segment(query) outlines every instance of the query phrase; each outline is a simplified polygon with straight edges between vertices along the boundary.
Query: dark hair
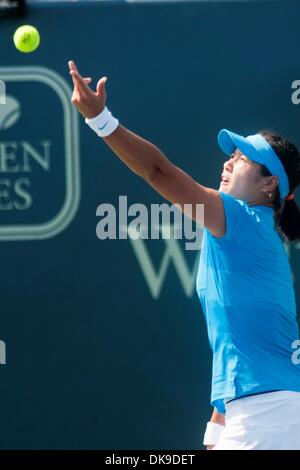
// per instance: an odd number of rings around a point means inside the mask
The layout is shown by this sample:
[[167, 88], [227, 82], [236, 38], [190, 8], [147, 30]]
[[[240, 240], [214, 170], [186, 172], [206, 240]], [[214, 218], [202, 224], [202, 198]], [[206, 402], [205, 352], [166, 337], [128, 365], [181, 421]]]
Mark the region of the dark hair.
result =
[[[291, 142], [272, 131], [266, 130], [258, 131], [269, 143], [279, 158], [287, 174], [289, 182], [290, 194], [294, 192], [296, 188], [300, 185], [300, 155], [296, 146]], [[276, 226], [279, 232], [283, 237], [285, 241], [300, 241], [300, 210], [295, 200], [281, 200], [280, 197], [279, 188], [276, 187], [274, 202], [274, 209], [275, 211], [274, 218]], [[265, 165], [261, 165], [261, 172], [262, 176], [271, 176], [270, 172]]]

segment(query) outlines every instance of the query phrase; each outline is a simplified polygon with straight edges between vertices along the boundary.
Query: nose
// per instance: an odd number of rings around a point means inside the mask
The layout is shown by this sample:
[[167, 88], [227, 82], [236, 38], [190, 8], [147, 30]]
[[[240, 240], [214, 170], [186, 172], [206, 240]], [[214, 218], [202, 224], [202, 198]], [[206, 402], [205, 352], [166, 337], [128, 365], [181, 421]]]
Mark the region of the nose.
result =
[[233, 160], [231, 157], [231, 159], [226, 161], [223, 166], [224, 170], [225, 171], [232, 172], [233, 164]]

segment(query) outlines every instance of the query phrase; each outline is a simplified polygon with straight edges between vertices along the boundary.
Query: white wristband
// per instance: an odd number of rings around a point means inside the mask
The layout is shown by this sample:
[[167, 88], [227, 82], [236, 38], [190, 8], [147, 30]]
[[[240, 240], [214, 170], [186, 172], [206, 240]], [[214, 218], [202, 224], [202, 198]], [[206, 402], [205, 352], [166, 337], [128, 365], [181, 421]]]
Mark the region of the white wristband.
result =
[[217, 423], [209, 422], [208, 421], [206, 428], [206, 430], [204, 436], [203, 445], [216, 445], [222, 432], [225, 428], [226, 427]]
[[85, 118], [86, 125], [87, 123], [91, 129], [95, 131], [100, 137], [105, 137], [109, 135], [118, 127], [119, 123], [118, 119], [114, 118], [111, 113], [105, 105], [104, 110], [99, 114], [95, 117], [90, 119]]

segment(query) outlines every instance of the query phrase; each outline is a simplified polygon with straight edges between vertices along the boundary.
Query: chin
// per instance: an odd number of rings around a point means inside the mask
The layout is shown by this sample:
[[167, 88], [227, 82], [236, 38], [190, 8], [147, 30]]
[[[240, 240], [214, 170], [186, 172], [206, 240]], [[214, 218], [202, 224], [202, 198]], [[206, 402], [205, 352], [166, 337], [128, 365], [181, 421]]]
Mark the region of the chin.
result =
[[229, 192], [228, 189], [229, 184], [227, 183], [221, 182], [219, 189], [220, 192], [220, 190], [225, 193]]

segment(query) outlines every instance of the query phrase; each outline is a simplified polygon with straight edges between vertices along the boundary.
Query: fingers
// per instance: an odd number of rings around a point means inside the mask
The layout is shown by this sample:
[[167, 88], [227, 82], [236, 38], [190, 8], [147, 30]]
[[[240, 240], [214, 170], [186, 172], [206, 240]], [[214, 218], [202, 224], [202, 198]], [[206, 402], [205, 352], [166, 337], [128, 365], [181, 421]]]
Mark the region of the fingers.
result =
[[74, 61], [70, 60], [68, 63], [70, 71], [73, 70], [77, 72], [78, 73], [79, 73], [76, 65]]
[[98, 96], [101, 93], [102, 89], [106, 88], [105, 87], [105, 84], [107, 80], [107, 77], [102, 77], [98, 82], [96, 88], [96, 92]]
[[70, 61], [69, 64], [69, 72], [72, 78], [73, 83], [74, 85], [74, 87], [77, 91], [79, 88], [79, 83], [77, 79], [76, 75], [78, 75], [77, 71], [72, 64], [74, 64], [74, 63]]
[[[73, 71], [77, 73], [80, 78], [81, 76], [74, 61], [69, 61], [68, 64], [69, 66], [69, 70], [70, 72]], [[91, 77], [86, 77], [82, 79], [86, 82], [89, 81], [89, 82], [93, 80], [92, 79]]]
[[74, 61], [70, 60], [68, 63], [69, 67], [69, 72], [72, 77], [74, 87], [77, 91], [81, 91], [83, 93], [88, 91], [89, 90], [87, 86], [88, 82], [89, 84], [91, 80], [90, 78], [90, 81], [86, 80], [83, 78], [81, 76]]
[[89, 93], [91, 91], [85, 81], [75, 70], [71, 70], [70, 73], [72, 77], [75, 89], [83, 94]]

